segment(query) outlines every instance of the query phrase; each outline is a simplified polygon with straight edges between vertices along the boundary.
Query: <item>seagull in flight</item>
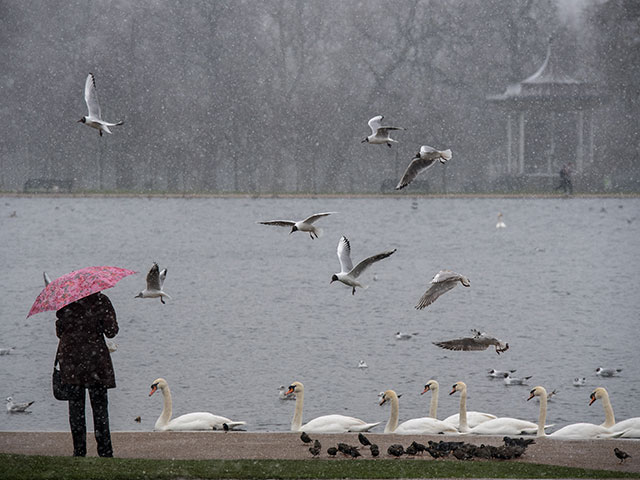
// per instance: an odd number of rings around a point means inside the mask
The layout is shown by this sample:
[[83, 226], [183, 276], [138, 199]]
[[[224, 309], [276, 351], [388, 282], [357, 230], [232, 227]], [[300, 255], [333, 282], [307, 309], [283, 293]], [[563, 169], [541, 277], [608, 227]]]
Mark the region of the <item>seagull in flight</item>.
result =
[[172, 298], [162, 290], [167, 271], [166, 267], [161, 272], [157, 263], [154, 263], [147, 275], [146, 280], [146, 288], [136, 295], [135, 298], [155, 298], [160, 297], [161, 302], [165, 305], [164, 297], [168, 298]]
[[415, 308], [418, 309], [423, 309], [434, 302], [443, 294], [454, 288], [459, 281], [464, 287], [470, 287], [470, 280], [465, 276], [449, 270], [440, 270], [433, 278], [430, 283], [431, 285], [429, 289], [423, 294]]
[[450, 149], [439, 151], [432, 147], [426, 145], [422, 145], [418, 153], [413, 158], [395, 189], [399, 190], [407, 186], [421, 173], [429, 168], [439, 159], [442, 164], [444, 164], [453, 157]]
[[469, 351], [474, 351], [485, 350], [490, 346], [495, 346], [496, 353], [499, 354], [508, 350], [509, 346], [508, 344], [494, 337], [489, 336], [484, 333], [474, 329], [471, 329], [475, 336], [449, 340], [440, 342], [432, 342], [437, 346], [448, 350]]
[[301, 221], [279, 220], [265, 221], [257, 222], [260, 224], [287, 227], [291, 227], [290, 235], [296, 231], [308, 232], [311, 239], [317, 238], [322, 234], [322, 230], [312, 224], [322, 217], [327, 216], [333, 213], [338, 213], [336, 212], [327, 212], [323, 213], [319, 213], [312, 215]]
[[348, 286], [352, 287], [352, 295], [355, 295], [356, 287], [367, 288], [358, 282], [357, 278], [370, 266], [374, 263], [388, 257], [394, 253], [396, 249], [380, 253], [367, 258], [363, 260], [354, 267], [351, 258], [351, 249], [349, 240], [343, 235], [338, 242], [337, 253], [341, 267], [341, 271], [333, 275], [330, 282], [339, 281]]
[[110, 123], [103, 120], [102, 121], [100, 104], [99, 104], [95, 82], [95, 78], [93, 74], [89, 72], [85, 84], [85, 90], [84, 95], [88, 110], [88, 115], [83, 117], [78, 121], [98, 130], [101, 137], [104, 132], [111, 134], [112, 133], [109, 127], [118, 126], [124, 124], [123, 120], [116, 123]]
[[369, 120], [368, 124], [371, 129], [372, 133], [360, 143], [381, 144], [387, 144], [388, 147], [391, 147], [393, 143], [399, 143], [395, 140], [390, 138], [390, 130], [406, 130], [403, 127], [383, 126], [381, 122], [384, 118], [382, 115], [378, 115]]

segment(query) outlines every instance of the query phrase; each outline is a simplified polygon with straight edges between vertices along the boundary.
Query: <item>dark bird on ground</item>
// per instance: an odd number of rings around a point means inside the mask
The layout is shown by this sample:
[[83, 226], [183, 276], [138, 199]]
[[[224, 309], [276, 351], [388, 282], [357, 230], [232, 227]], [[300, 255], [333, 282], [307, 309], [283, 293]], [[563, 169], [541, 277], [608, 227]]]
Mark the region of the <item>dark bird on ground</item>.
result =
[[519, 438], [513, 438], [506, 436], [504, 438], [503, 436], [503, 441], [506, 446], [516, 446], [527, 447], [531, 444], [536, 444], [535, 439], [531, 438], [525, 439], [521, 437]]
[[422, 444], [415, 441], [414, 440], [410, 446], [414, 448], [416, 451], [416, 452], [421, 454], [426, 450], [426, 446]]
[[371, 444], [371, 443], [367, 437], [362, 433], [359, 433], [358, 435], [358, 439], [360, 443], [364, 446], [370, 446]]
[[349, 454], [352, 458], [356, 458], [362, 456], [357, 447], [352, 446], [349, 452]]
[[442, 295], [455, 287], [459, 282], [466, 287], [470, 287], [470, 282], [467, 277], [449, 270], [440, 270], [433, 278], [430, 283], [430, 288], [423, 294], [415, 308], [418, 309], [423, 309], [434, 302]]
[[223, 430], [226, 432], [228, 432], [230, 429], [228, 424], [227, 423], [223, 423], [222, 426], [223, 426]]
[[318, 456], [320, 454], [321, 450], [321, 446], [320, 442], [316, 439], [313, 446], [309, 447], [309, 451], [312, 455], [314, 457]]
[[379, 455], [379, 448], [377, 444], [371, 444], [370, 449], [371, 455], [374, 457], [378, 457]]
[[406, 455], [415, 456], [418, 452], [416, 448], [412, 442], [405, 450], [405, 453]]
[[334, 458], [338, 451], [339, 450], [335, 447], [329, 447], [327, 450], [328, 455], [333, 456]]
[[139, 423], [141, 422], [141, 418], [142, 417], [138, 416], [134, 419], [135, 422]]
[[460, 447], [456, 449], [452, 451], [452, 453], [455, 458], [459, 460], [469, 460], [473, 458], [475, 456], [469, 450], [469, 449], [464, 448]]
[[304, 432], [302, 432], [300, 436], [300, 438], [304, 443], [308, 443], [312, 442], [312, 439]]
[[399, 444], [393, 444], [388, 447], [387, 452], [390, 455], [396, 457], [396, 458], [401, 456], [405, 453], [404, 450], [403, 446]]
[[627, 458], [631, 458], [631, 456], [627, 453], [626, 452], [621, 450], [616, 447], [614, 449], [615, 456], [620, 459], [620, 463], [623, 463]]

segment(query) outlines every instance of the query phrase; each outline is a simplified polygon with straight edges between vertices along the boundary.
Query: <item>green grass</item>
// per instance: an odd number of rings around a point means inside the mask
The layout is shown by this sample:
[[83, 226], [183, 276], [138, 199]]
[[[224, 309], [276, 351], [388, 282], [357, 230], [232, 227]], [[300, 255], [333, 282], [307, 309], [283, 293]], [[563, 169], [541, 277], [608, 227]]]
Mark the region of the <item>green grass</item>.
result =
[[373, 479], [394, 478], [563, 478], [640, 478], [640, 474], [553, 466], [507, 461], [481, 461], [465, 462], [449, 460], [444, 461], [396, 460], [170, 460], [81, 458], [15, 455], [0, 454], [0, 479], [25, 480], [55, 479], [110, 480], [167, 479], [322, 479], [363, 478]]

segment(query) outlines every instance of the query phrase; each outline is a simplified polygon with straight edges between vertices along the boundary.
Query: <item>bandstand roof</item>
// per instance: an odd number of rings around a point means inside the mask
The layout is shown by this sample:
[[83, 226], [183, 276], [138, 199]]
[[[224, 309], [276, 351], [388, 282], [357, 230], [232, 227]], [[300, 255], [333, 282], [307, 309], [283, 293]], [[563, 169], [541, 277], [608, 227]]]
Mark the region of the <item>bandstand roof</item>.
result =
[[564, 72], [565, 67], [552, 48], [552, 42], [550, 39], [545, 60], [536, 72], [527, 78], [515, 84], [508, 85], [504, 93], [496, 95], [490, 95], [486, 99], [511, 109], [529, 109], [540, 107], [562, 110], [573, 109], [581, 109], [596, 103], [598, 96], [594, 85], [579, 81]]

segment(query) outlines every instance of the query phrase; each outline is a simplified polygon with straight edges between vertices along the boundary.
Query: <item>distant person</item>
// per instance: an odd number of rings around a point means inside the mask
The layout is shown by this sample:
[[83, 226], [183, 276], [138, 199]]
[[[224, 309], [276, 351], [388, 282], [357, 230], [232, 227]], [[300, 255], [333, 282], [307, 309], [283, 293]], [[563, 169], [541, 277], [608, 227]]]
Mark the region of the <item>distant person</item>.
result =
[[113, 453], [109, 423], [107, 389], [116, 387], [115, 375], [109, 351], [104, 337], [113, 338], [119, 330], [114, 309], [108, 297], [101, 293], [95, 293], [74, 302], [57, 311], [56, 334], [60, 340], [56, 356], [60, 366], [61, 378], [64, 384], [72, 385], [75, 393], [69, 401], [69, 421], [74, 447], [73, 456], [86, 456], [86, 447], [85, 390], [88, 390], [93, 414], [93, 420], [98, 456], [103, 457], [112, 457]]
[[565, 195], [573, 195], [573, 190], [571, 177], [572, 171], [572, 164], [570, 163], [563, 166], [559, 173], [560, 177], [560, 183], [556, 189], [556, 190], [563, 189]]

